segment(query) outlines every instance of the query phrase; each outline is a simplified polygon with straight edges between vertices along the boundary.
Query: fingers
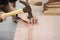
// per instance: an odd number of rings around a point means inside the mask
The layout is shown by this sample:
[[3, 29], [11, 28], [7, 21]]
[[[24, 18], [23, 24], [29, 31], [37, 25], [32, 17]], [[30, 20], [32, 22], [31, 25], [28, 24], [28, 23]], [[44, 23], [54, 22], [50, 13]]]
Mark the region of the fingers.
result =
[[36, 17], [32, 17], [30, 20], [28, 17], [29, 16], [28, 13], [23, 14], [19, 15], [19, 16], [23, 22], [24, 22], [28, 24], [36, 24], [37, 22], [37, 21]]
[[31, 18], [30, 22], [31, 21], [30, 23], [33, 24], [34, 22], [34, 18]]
[[38, 20], [35, 18], [34, 19], [33, 23], [36, 24]]
[[38, 20], [34, 17], [30, 19], [30, 24], [36, 24]]
[[31, 23], [36, 24], [37, 23], [37, 19], [33, 18], [31, 22]]
[[22, 19], [25, 23], [32, 24], [36, 24], [37, 23], [37, 19], [36, 18], [33, 18], [29, 19], [24, 19], [26, 20]]

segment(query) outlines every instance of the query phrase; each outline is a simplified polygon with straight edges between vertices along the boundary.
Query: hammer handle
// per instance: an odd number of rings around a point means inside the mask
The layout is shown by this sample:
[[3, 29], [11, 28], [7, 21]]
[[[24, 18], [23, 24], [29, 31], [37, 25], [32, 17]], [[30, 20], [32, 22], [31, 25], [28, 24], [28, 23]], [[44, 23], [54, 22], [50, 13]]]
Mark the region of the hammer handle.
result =
[[24, 14], [23, 9], [19, 9], [19, 10], [14, 11], [4, 14], [1, 15], [7, 17], [9, 16], [12, 16], [18, 14], [22, 14], [23, 12]]

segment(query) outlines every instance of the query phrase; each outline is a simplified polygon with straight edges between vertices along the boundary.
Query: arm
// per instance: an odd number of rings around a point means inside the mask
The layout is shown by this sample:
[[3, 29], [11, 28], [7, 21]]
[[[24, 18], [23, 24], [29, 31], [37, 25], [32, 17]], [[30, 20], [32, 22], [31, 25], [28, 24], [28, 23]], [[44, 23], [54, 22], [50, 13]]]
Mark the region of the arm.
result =
[[[26, 6], [26, 7], [23, 9], [26, 14], [27, 10], [28, 12], [29, 17], [27, 18], [31, 19], [33, 17], [32, 12], [32, 10], [28, 2], [20, 1], [20, 2]], [[28, 10], [28, 9], [29, 9], [30, 10]]]

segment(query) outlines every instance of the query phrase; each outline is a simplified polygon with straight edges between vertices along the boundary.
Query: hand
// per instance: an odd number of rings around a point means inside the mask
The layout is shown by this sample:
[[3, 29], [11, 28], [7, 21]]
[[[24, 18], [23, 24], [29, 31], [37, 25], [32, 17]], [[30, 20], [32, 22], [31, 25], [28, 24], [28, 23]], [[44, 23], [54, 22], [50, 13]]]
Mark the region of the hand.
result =
[[6, 20], [8, 18], [6, 17], [1, 14], [0, 17], [0, 22], [2, 22]]
[[32, 17], [31, 19], [28, 19], [28, 13], [23, 13], [25, 14], [20, 14], [18, 15], [21, 19], [29, 24], [33, 24], [37, 23], [37, 21], [36, 17]]
[[37, 23], [37, 19], [34, 17], [31, 18], [31, 20], [30, 18], [28, 23], [35, 24]]

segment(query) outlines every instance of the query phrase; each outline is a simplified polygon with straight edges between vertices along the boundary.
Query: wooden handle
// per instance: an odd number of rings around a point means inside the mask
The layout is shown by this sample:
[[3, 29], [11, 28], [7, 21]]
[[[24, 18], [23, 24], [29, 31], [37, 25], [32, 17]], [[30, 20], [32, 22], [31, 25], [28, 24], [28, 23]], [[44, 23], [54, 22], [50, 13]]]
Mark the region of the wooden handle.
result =
[[23, 10], [24, 9], [21, 9], [14, 11], [4, 14], [1, 15], [4, 16], [6, 17], [18, 14], [20, 14], [24, 13]]

